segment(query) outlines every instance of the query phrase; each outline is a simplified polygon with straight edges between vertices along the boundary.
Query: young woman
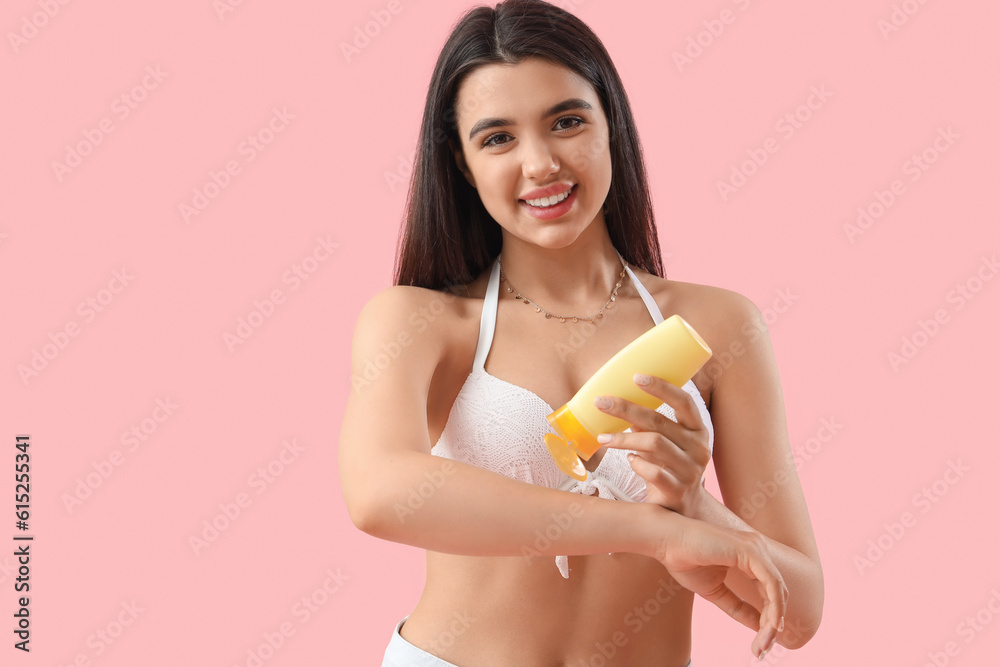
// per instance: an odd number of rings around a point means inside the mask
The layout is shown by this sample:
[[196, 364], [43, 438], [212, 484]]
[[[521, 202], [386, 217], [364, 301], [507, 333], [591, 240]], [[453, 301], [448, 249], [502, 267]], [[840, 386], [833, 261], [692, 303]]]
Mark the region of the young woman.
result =
[[[342, 487], [352, 522], [370, 535], [427, 549], [427, 582], [417, 606], [393, 631], [382, 665], [445, 665], [472, 667], [613, 665], [671, 667], [690, 665], [692, 596], [699, 593], [755, 632], [750, 651], [760, 658], [776, 641], [791, 649], [806, 643], [820, 625], [823, 597], [822, 572], [806, 507], [790, 454], [776, 365], [760, 312], [748, 299], [728, 290], [665, 279], [638, 136], [622, 83], [601, 42], [578, 18], [543, 1], [511, 0], [470, 10], [456, 26], [437, 62], [428, 94], [394, 284], [371, 299], [358, 317], [352, 350], [353, 378], [339, 445]], [[654, 376], [635, 381], [665, 403], [655, 411], [610, 395], [597, 407], [632, 424], [586, 462], [586, 482], [561, 474], [544, 445], [548, 413], [566, 401], [613, 353], [674, 312], [682, 315], [717, 353], [727, 350], [726, 365], [711, 361], [682, 389]], [[716, 470], [725, 505], [701, 486], [710, 460]]]

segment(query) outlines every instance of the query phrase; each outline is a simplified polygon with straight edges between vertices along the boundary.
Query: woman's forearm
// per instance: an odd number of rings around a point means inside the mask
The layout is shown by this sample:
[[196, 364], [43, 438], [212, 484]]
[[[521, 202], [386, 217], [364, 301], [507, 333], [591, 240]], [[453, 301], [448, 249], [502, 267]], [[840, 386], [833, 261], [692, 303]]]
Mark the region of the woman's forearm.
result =
[[361, 507], [351, 509], [352, 519], [360, 529], [376, 537], [444, 553], [484, 556], [547, 556], [631, 552], [653, 557], [676, 521], [674, 513], [660, 506], [603, 499], [525, 483], [467, 464], [419, 452], [402, 453], [365, 478], [371, 486]]
[[[821, 621], [824, 595], [823, 575], [820, 564], [802, 553], [763, 534], [768, 548], [768, 554], [781, 573], [789, 592], [784, 630], [778, 634], [777, 642], [789, 649], [800, 648], [815, 634]], [[701, 495], [690, 517], [724, 527], [739, 530], [760, 532], [750, 526], [702, 487]], [[726, 583], [742, 598], [750, 602], [759, 610], [762, 602], [754, 584], [734, 568], [730, 573]]]

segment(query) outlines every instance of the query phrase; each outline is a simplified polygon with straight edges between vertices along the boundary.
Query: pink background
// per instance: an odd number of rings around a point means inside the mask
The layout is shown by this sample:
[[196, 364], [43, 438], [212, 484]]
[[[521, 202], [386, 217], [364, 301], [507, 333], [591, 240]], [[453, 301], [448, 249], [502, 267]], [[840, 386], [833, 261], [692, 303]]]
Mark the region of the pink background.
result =
[[[4, 142], [0, 180], [0, 307], [4, 313], [0, 474], [3, 555], [12, 553], [14, 436], [32, 435], [32, 653], [12, 649], [13, 556], [0, 556], [3, 664], [92, 665], [245, 665], [269, 633], [292, 630], [264, 665], [378, 665], [393, 625], [412, 610], [423, 585], [423, 553], [415, 548], [379, 541], [353, 528], [343, 505], [336, 462], [337, 440], [349, 384], [349, 343], [360, 306], [389, 283], [406, 186], [390, 187], [386, 174], [403, 175], [414, 150], [427, 83], [445, 35], [471, 2], [401, 0], [400, 10], [349, 62], [341, 50], [388, 2], [280, 3], [247, 0], [220, 16], [212, 0], [161, 3], [8, 1], [0, 15]], [[796, 300], [769, 325], [781, 374], [792, 448], [808, 455], [800, 470], [825, 568], [825, 619], [817, 636], [801, 651], [774, 650], [767, 665], [886, 664], [992, 664], [1000, 650], [1000, 593], [996, 419], [999, 280], [987, 260], [998, 254], [998, 4], [990, 2], [717, 2], [648, 3], [635, 0], [563, 2], [601, 36], [625, 81], [646, 153], [669, 278], [733, 288], [769, 311], [782, 289]], [[750, 664], [750, 632], [699, 599], [695, 614], [694, 661], [699, 666]], [[716, 183], [769, 140], [779, 149], [725, 202]], [[844, 228], [898, 178], [902, 187], [884, 213], [851, 242]], [[673, 57], [727, 8], [733, 20], [683, 69]], [[227, 346], [225, 336], [277, 289], [280, 301], [245, 341]], [[829, 92], [790, 137], [777, 123], [808, 101], [812, 87]], [[52, 165], [89, 135], [101, 141], [61, 178]], [[196, 554], [189, 541], [214, 519], [225, 528]], [[212, 199], [186, 222], [179, 208], [207, 186]], [[69, 509], [65, 501], [89, 475], [97, 489]], [[890, 35], [879, 30], [895, 9], [915, 11]], [[890, 547], [878, 561], [858, 571], [871, 540]], [[914, 181], [906, 163], [924, 152], [935, 161]], [[36, 375], [21, 376], [36, 351], [50, 356]], [[843, 425], [831, 439], [817, 440], [824, 418]], [[905, 339], [920, 345], [905, 363], [893, 367]], [[909, 512], [913, 519], [897, 539], [887, 527]], [[961, 477], [943, 481], [951, 461], [966, 468]], [[248, 135], [267, 143], [249, 160]], [[301, 598], [323, 600], [305, 617]], [[146, 440], [121, 440], [134, 425]], [[264, 484], [256, 470], [278, 472]], [[309, 279], [291, 279], [297, 265]]]

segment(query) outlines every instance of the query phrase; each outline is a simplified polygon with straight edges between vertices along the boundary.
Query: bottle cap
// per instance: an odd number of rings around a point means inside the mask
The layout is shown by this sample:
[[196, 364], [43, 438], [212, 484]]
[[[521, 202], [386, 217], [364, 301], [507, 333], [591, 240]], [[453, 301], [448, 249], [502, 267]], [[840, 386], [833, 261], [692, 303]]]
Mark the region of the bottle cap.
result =
[[582, 481], [587, 480], [587, 471], [580, 458], [588, 460], [601, 445], [583, 426], [570, 410], [567, 403], [546, 417], [556, 434], [546, 434], [544, 439], [550, 454], [561, 471], [572, 478]]

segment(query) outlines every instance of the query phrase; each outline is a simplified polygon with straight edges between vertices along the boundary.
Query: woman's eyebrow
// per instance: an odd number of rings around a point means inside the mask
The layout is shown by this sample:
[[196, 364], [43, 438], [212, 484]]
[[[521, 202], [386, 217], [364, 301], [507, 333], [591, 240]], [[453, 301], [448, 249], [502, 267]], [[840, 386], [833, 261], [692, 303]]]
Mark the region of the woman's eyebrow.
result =
[[[541, 114], [540, 120], [565, 111], [572, 110], [593, 110], [592, 106], [584, 100], [579, 98], [571, 98], [558, 103]], [[472, 128], [469, 134], [470, 141], [477, 134], [490, 128], [517, 125], [512, 120], [501, 118], [486, 118], [478, 121]]]

